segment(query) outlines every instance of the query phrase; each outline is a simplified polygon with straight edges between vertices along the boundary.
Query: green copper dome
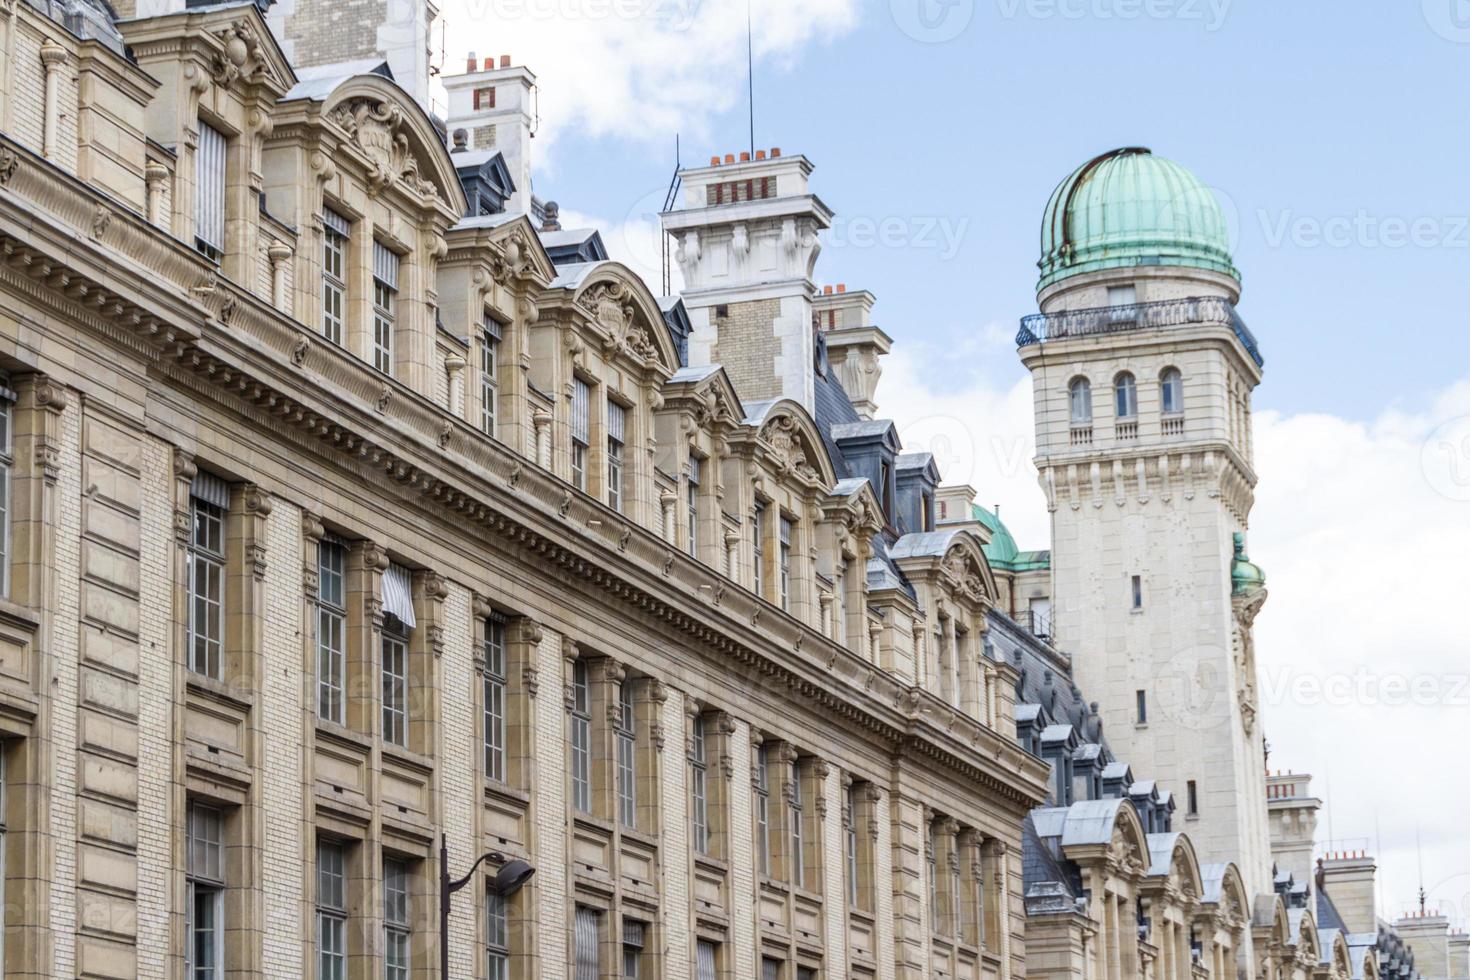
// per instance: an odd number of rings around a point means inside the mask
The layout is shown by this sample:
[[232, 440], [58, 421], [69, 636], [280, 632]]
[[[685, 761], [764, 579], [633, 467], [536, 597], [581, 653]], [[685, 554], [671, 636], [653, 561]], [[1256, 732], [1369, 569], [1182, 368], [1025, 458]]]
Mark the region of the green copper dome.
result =
[[971, 516], [991, 531], [991, 542], [983, 548], [989, 563], [994, 570], [1016, 572], [1045, 569], [1050, 567], [1050, 551], [1020, 551], [1011, 533], [995, 512], [972, 503]]
[[1249, 595], [1265, 588], [1265, 574], [1259, 566], [1251, 562], [1245, 551], [1245, 535], [1237, 531], [1233, 536], [1234, 554], [1231, 569], [1232, 594], [1236, 596]]
[[1101, 270], [1144, 266], [1170, 266], [1202, 269], [1240, 278], [1230, 253], [1228, 228], [1220, 205], [1213, 193], [1188, 170], [1143, 148], [1133, 147], [1110, 151], [1080, 166], [1055, 189], [1046, 208], [1041, 231], [1040, 289], [1072, 276]]

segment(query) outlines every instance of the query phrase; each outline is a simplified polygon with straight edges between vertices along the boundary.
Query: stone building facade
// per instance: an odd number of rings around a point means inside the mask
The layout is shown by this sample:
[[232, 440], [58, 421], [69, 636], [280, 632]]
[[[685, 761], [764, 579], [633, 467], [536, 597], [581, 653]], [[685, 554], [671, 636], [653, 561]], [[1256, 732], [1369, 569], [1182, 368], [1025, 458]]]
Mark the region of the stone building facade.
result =
[[[489, 853], [448, 914], [449, 974], [485, 978], [1013, 978], [1025, 975], [1021, 823], [1045, 795], [1045, 767], [1015, 741], [1014, 667], [988, 658], [983, 640], [997, 588], [976, 533], [933, 528], [933, 461], [901, 454], [891, 424], [863, 418], [813, 337], [779, 391], [750, 392], [710, 358], [682, 358], [672, 303], [615, 262], [553, 263], [537, 223], [513, 210], [471, 215], [446, 133], [379, 63], [294, 69], [255, 3], [197, 6], [117, 19], [102, 5], [3, 0], [0, 4], [0, 331], [6, 577], [0, 607], [0, 756], [4, 777], [4, 976], [438, 977], [441, 843], [455, 876]], [[499, 872], [521, 860], [536, 872], [518, 892], [501, 891]], [[871, 361], [876, 333], [843, 354]], [[730, 333], [698, 350], [742, 351]]]

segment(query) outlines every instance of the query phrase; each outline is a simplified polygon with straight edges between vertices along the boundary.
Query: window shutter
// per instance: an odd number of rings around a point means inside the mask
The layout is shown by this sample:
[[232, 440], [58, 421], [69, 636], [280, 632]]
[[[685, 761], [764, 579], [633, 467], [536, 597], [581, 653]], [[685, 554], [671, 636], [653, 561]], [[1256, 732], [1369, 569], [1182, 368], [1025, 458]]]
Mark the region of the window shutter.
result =
[[483, 329], [486, 336], [498, 341], [503, 339], [501, 324], [492, 317], [486, 316], [483, 320]]
[[594, 910], [578, 906], [575, 913], [575, 967], [574, 980], [599, 980], [598, 945], [598, 915]]
[[583, 444], [590, 444], [590, 389], [588, 385], [579, 379], [575, 379], [572, 406], [572, 438]]
[[200, 471], [193, 479], [191, 485], [191, 496], [212, 505], [225, 509], [229, 508], [229, 487], [226, 481], [214, 475]]
[[374, 241], [373, 254], [373, 273], [375, 278], [394, 290], [399, 289], [399, 273], [400, 259], [398, 255], [379, 242]]
[[403, 566], [392, 563], [382, 577], [383, 608], [385, 613], [389, 613], [397, 617], [410, 630], [416, 626], [412, 602], [411, 572]]
[[223, 251], [225, 224], [225, 186], [227, 141], [222, 133], [202, 121], [199, 124], [198, 146], [196, 152], [196, 238], [217, 251]]

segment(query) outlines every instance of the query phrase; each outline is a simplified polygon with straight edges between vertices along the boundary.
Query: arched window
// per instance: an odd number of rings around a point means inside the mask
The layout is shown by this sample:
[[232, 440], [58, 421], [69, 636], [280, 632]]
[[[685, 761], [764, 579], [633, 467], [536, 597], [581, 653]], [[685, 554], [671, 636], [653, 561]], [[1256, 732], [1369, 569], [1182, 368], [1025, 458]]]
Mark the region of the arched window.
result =
[[1162, 414], [1173, 415], [1182, 414], [1184, 410], [1183, 397], [1182, 376], [1179, 370], [1171, 367], [1164, 370], [1160, 378]]
[[1092, 400], [1090, 382], [1085, 378], [1076, 378], [1070, 383], [1069, 390], [1070, 418], [1073, 425], [1086, 425], [1092, 422]]
[[1116, 416], [1120, 419], [1135, 419], [1138, 413], [1136, 381], [1132, 373], [1124, 372], [1117, 375], [1114, 382], [1115, 394], [1115, 406]]

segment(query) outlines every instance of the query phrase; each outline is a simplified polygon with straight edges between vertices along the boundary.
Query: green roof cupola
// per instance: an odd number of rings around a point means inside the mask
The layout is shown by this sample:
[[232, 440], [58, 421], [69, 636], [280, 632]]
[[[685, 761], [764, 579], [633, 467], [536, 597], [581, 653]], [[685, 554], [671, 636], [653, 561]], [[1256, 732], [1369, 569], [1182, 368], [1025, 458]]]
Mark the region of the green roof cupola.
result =
[[1073, 171], [1054, 191], [1043, 214], [1039, 290], [1076, 275], [1105, 270], [1152, 266], [1184, 267], [1211, 271], [1241, 279], [1231, 256], [1228, 227], [1216, 195], [1188, 170], [1141, 147], [1125, 147], [1100, 155]]
[[1233, 536], [1234, 556], [1231, 567], [1232, 595], [1237, 596], [1252, 595], [1265, 587], [1265, 574], [1259, 566], [1251, 562], [1245, 551], [1245, 534], [1236, 531]]

